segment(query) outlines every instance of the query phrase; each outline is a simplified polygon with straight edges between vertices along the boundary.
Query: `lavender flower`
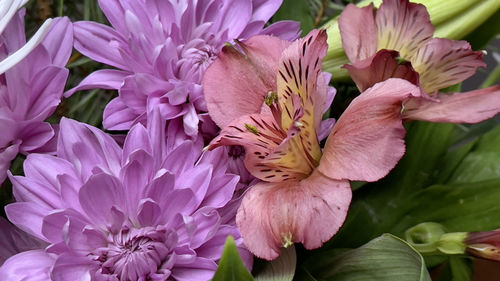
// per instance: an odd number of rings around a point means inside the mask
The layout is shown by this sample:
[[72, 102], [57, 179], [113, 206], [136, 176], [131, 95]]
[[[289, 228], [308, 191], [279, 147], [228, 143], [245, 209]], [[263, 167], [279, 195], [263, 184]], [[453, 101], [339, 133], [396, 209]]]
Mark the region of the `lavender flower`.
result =
[[[226, 165], [223, 150], [213, 153], [208, 152], [200, 158], [201, 145], [188, 141], [179, 142], [165, 133], [165, 121], [160, 116], [159, 111], [155, 111], [148, 121], [148, 130], [141, 124], [136, 124], [129, 133], [121, 149], [110, 136], [91, 126], [68, 119], [61, 120], [57, 149], [57, 157], [45, 154], [29, 154], [25, 162], [25, 176], [11, 176], [17, 202], [7, 206], [6, 211], [10, 221], [22, 229], [50, 244], [46, 249], [22, 253], [12, 257], [0, 269], [0, 280], [19, 280], [45, 268], [49, 268], [44, 277], [36, 280], [113, 280], [117, 281], [146, 280], [208, 280], [213, 276], [222, 253], [224, 242], [228, 235], [233, 235], [241, 246], [242, 240], [236, 227], [228, 222], [227, 218], [234, 218], [234, 214], [221, 213], [222, 208], [231, 200], [239, 177], [226, 172]], [[247, 263], [251, 266], [251, 256], [246, 250], [240, 249]], [[31, 259], [35, 257], [42, 259], [42, 265]], [[169, 125], [169, 130], [176, 130]]]
[[100, 6], [114, 28], [92, 22], [75, 22], [75, 48], [85, 55], [95, 60], [115, 67], [120, 70], [100, 70], [93, 73], [83, 80], [80, 85], [68, 92], [68, 96], [78, 90], [98, 88], [119, 90], [119, 96], [110, 102], [105, 110], [103, 124], [106, 129], [117, 130], [126, 130], [138, 122], [145, 122], [147, 113], [154, 107], [159, 108], [164, 119], [182, 118], [184, 130], [188, 136], [197, 136], [199, 123], [207, 110], [201, 85], [201, 80], [206, 68], [215, 58], [226, 42], [231, 42], [235, 39], [245, 39], [258, 33], [278, 35], [285, 39], [295, 39], [298, 35], [299, 24], [295, 22], [280, 22], [263, 29], [265, 24], [280, 6], [283, 0], [188, 0], [184, 1], [144, 0], [99, 0]]
[[[0, 183], [4, 181], [6, 173], [12, 159], [20, 152], [24, 154], [37, 151], [39, 152], [51, 150], [50, 143], [54, 136], [54, 131], [51, 125], [43, 121], [54, 112], [61, 99], [68, 74], [68, 70], [64, 67], [68, 60], [72, 50], [73, 38], [72, 23], [66, 18], [59, 18], [53, 20], [49, 31], [43, 42], [30, 53], [27, 57], [12, 68], [0, 76], [0, 133]], [[12, 19], [0, 37], [0, 60], [8, 56], [25, 44], [24, 10], [20, 10]]]

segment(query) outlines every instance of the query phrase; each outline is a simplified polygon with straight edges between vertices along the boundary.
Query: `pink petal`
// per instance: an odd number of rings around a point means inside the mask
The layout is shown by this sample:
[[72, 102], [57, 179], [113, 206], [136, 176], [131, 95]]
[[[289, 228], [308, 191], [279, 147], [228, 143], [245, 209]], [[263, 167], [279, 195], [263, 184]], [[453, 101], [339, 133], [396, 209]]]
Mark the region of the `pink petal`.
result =
[[357, 7], [353, 4], [349, 4], [342, 13], [339, 19], [339, 27], [342, 39], [342, 43], [347, 56], [352, 64], [368, 58], [375, 54], [377, 50], [376, 28], [373, 8], [373, 4], [362, 8]]
[[267, 36], [258, 36], [248, 40], [246, 43], [241, 45], [246, 51], [248, 58], [233, 47], [229, 46], [224, 47], [218, 58], [207, 70], [203, 79], [203, 87], [209, 113], [212, 118], [219, 127], [224, 127], [233, 120], [243, 115], [260, 112], [265, 97], [269, 91], [276, 91], [276, 83], [275, 76], [277, 64], [282, 51], [288, 43], [278, 38]]
[[438, 90], [454, 85], [463, 81], [473, 75], [476, 71], [478, 67], [487, 67], [483, 60], [484, 53], [472, 51], [470, 44], [465, 41], [460, 41], [438, 38], [434, 38], [417, 51], [415, 55], [412, 59], [412, 64], [415, 69], [420, 75], [420, 82], [422, 87], [426, 93], [431, 94]]
[[471, 91], [463, 93], [439, 93], [437, 97], [438, 102], [428, 99], [420, 98], [412, 99], [405, 103], [405, 110], [402, 116], [406, 119], [417, 120], [422, 120], [434, 122], [469, 123], [476, 123], [491, 118], [500, 112], [500, 86], [497, 85], [489, 88]]
[[414, 56], [415, 52], [433, 37], [434, 31], [434, 27], [430, 21], [430, 17], [424, 5], [411, 3], [407, 0], [385, 0], [377, 11], [375, 19], [377, 28], [377, 50], [385, 49], [389, 49], [398, 51], [402, 58], [409, 60]]
[[280, 253], [280, 248], [292, 242], [302, 242], [307, 249], [314, 249], [319, 247], [336, 233], [344, 222], [351, 199], [351, 191], [348, 181], [339, 181], [330, 179], [315, 171], [310, 177], [300, 181], [288, 181], [277, 183], [259, 183], [252, 187], [245, 196], [237, 214], [236, 220], [246, 246], [254, 255], [269, 260], [275, 259]]
[[319, 171], [330, 178], [369, 181], [375, 181], [383, 177], [394, 167], [405, 152], [404, 137], [406, 132], [403, 126], [401, 113], [403, 101], [411, 97], [419, 97], [421, 92], [419, 88], [405, 80], [392, 78], [381, 83], [376, 84], [351, 102], [349, 106], [337, 122], [325, 145], [324, 153], [318, 168]]
[[359, 62], [344, 66], [348, 71], [360, 91], [362, 92], [371, 87], [375, 84], [386, 80], [390, 78], [401, 78], [407, 80], [412, 83], [418, 85], [419, 77], [409, 62], [399, 63], [397, 60], [399, 53], [395, 51], [385, 50], [385, 49], [377, 52], [374, 56]]

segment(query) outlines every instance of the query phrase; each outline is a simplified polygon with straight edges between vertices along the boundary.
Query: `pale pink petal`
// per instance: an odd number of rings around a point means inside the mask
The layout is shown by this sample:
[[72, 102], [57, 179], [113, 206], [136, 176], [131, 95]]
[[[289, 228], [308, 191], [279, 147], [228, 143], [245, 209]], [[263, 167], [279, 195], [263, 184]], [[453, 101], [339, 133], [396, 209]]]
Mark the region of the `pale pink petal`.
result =
[[342, 43], [347, 56], [352, 64], [368, 58], [375, 54], [377, 50], [376, 28], [373, 8], [373, 4], [362, 8], [360, 8], [353, 4], [349, 4], [342, 13], [339, 19], [339, 27], [342, 39]]
[[300, 181], [288, 181], [277, 183], [259, 183], [252, 187], [245, 196], [237, 214], [236, 220], [246, 246], [254, 255], [264, 259], [271, 260], [279, 256], [280, 248], [293, 242], [301, 242], [308, 249], [314, 249], [319, 247], [336, 233], [344, 222], [351, 199], [351, 191], [348, 181], [339, 181], [330, 179], [316, 171], [310, 177]]
[[432, 38], [434, 33], [434, 27], [430, 21], [430, 17], [424, 5], [411, 3], [407, 0], [385, 0], [377, 11], [375, 19], [377, 30], [377, 50], [386, 49], [396, 50], [400, 53], [401, 57], [407, 60], [411, 60], [416, 51]]
[[500, 86], [497, 85], [489, 88], [460, 93], [441, 93], [437, 95], [438, 102], [428, 99], [420, 98], [412, 99], [405, 103], [405, 110], [402, 116], [406, 119], [417, 120], [422, 120], [434, 122], [469, 123], [476, 123], [491, 118], [500, 112]]
[[397, 163], [403, 155], [405, 151], [404, 137], [406, 132], [403, 126], [401, 113], [403, 101], [411, 97], [418, 97], [422, 94], [419, 88], [405, 80], [392, 78], [381, 83], [376, 84], [353, 100], [337, 122], [325, 145], [324, 152], [319, 165], [318, 170], [330, 178], [369, 181], [375, 181], [385, 176]]
[[422, 87], [426, 93], [431, 94], [438, 90], [454, 85], [463, 81], [473, 75], [476, 71], [478, 67], [487, 67], [483, 60], [484, 53], [472, 51], [470, 44], [465, 41], [460, 41], [438, 38], [434, 38], [421, 48], [420, 48], [412, 59], [412, 64], [415, 69], [420, 75], [420, 82]]
[[269, 91], [276, 91], [276, 79], [275, 75], [278, 61], [282, 50], [286, 47], [287, 43], [281, 39], [268, 36], [258, 36], [249, 40], [244, 44], [240, 44], [246, 51], [246, 56], [233, 47], [229, 46], [224, 47], [218, 58], [207, 70], [203, 79], [203, 87], [206, 101], [209, 113], [212, 118], [219, 127], [224, 127], [236, 118], [246, 114], [256, 113], [260, 112], [264, 99]]
[[390, 78], [401, 78], [407, 80], [413, 84], [418, 85], [419, 78], [418, 73], [414, 70], [409, 62], [399, 63], [397, 59], [400, 54], [396, 51], [392, 51], [383, 49], [377, 52], [374, 56], [359, 62], [344, 66], [348, 71], [360, 91], [362, 92], [371, 87], [375, 84], [386, 80]]

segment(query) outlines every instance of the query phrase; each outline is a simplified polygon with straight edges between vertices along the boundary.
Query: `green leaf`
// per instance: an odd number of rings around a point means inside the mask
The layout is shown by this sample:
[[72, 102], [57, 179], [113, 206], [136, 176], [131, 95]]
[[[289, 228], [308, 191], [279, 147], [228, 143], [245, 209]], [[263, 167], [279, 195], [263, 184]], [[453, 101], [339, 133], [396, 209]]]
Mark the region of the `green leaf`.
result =
[[500, 164], [500, 146], [498, 145], [500, 142], [500, 126], [497, 126], [496, 128], [482, 136], [472, 150], [461, 162], [455, 170], [448, 181], [449, 183], [470, 182], [481, 181], [491, 179], [499, 178]]
[[[264, 262], [260, 264], [255, 264], [254, 267], [256, 273], [255, 278], [256, 281], [291, 281], [294, 277], [297, 259], [296, 254], [295, 248], [296, 247], [292, 246], [282, 250], [280, 257], [270, 262]], [[258, 265], [260, 267], [257, 270]]]
[[302, 35], [304, 35], [314, 28], [314, 20], [308, 4], [308, 0], [285, 0], [278, 11], [273, 17], [273, 21], [288, 20], [295, 20], [301, 22], [302, 31]]
[[500, 192], [500, 178], [492, 180], [470, 183], [439, 185], [432, 186], [408, 198], [405, 203], [407, 206], [404, 217], [392, 228], [391, 233], [399, 234], [412, 226], [422, 222], [435, 222], [443, 224], [449, 232], [476, 231], [500, 228]]
[[254, 280], [252, 276], [244, 264], [240, 256], [236, 245], [233, 237], [228, 235], [224, 249], [223, 255], [219, 264], [219, 266], [214, 276], [213, 281], [252, 281]]
[[311, 257], [304, 265], [311, 274], [318, 280], [347, 281], [385, 281], [389, 280], [406, 281], [431, 281], [430, 276], [426, 269], [422, 256], [402, 240], [389, 234], [385, 234], [379, 237], [358, 248], [339, 253], [335, 250], [324, 252]]

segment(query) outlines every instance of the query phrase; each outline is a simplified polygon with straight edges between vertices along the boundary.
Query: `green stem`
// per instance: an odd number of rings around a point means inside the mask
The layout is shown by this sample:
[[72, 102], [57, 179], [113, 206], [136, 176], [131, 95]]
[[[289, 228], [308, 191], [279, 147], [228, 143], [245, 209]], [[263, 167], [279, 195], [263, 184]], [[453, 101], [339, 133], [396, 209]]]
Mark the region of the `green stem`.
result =
[[480, 87], [482, 88], [486, 88], [492, 86], [496, 84], [499, 79], [500, 81], [500, 62], [493, 70], [486, 79], [481, 85]]

